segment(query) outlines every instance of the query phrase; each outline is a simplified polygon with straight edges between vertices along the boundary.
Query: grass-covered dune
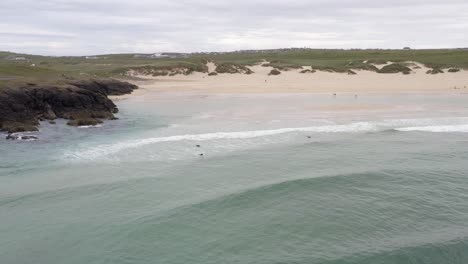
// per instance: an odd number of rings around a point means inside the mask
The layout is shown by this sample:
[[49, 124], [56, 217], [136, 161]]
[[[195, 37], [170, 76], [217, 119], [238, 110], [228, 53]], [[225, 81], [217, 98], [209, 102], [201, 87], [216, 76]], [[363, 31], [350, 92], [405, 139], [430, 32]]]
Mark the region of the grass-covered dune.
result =
[[423, 64], [431, 68], [437, 67], [440, 68], [447, 68], [452, 67], [468, 69], [468, 50], [460, 49], [432, 50], [324, 50], [302, 49], [292, 49], [283, 51], [243, 52], [223, 54], [211, 56], [211, 59], [220, 62], [226, 62], [246, 65], [253, 64], [262, 60], [266, 60], [278, 65], [291, 66], [305, 66], [303, 65], [322, 67], [345, 67], [350, 64], [358, 64], [365, 61], [371, 63], [382, 64], [388, 61], [396, 62], [415, 61]]
[[207, 72], [206, 61], [212, 61], [218, 65], [228, 65], [235, 68], [258, 63], [264, 61], [269, 61], [269, 65], [280, 70], [294, 69], [303, 66], [311, 66], [315, 69], [333, 72], [345, 72], [358, 69], [364, 70], [377, 71], [377, 68], [372, 64], [382, 64], [389, 61], [394, 62], [416, 61], [434, 69], [468, 69], [468, 50], [461, 49], [429, 50], [332, 50], [298, 49], [286, 49], [282, 50], [270, 50], [221, 53], [176, 54], [171, 57], [155, 57], [148, 54], [113, 54], [84, 57], [57, 57], [20, 54], [5, 52], [0, 52], [0, 87], [3, 83], [18, 80], [26, 81], [30, 80], [39, 81], [46, 81], [66, 79], [86, 79], [98, 77], [121, 77], [131, 70], [146, 72], [155, 75], [189, 74], [193, 72]]

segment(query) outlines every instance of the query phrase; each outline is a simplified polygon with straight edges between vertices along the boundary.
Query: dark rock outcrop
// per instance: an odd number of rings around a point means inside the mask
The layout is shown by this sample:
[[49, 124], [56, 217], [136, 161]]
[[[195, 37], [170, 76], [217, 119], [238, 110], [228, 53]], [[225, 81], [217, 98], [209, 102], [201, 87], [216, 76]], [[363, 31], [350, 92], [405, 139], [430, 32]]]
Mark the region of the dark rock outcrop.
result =
[[10, 133], [26, 131], [36, 131], [39, 124], [39, 120], [53, 120], [57, 118], [62, 118], [72, 120], [69, 125], [82, 125], [95, 124], [101, 119], [114, 119], [114, 114], [118, 112], [116, 105], [106, 95], [119, 95], [132, 92], [137, 87], [128, 83], [111, 80], [87, 80], [85, 81], [74, 81], [64, 85], [32, 84], [17, 85], [4, 88], [0, 90], [0, 131], [7, 131]]
[[95, 126], [103, 122], [102, 121], [102, 120], [94, 118], [80, 118], [82, 119], [70, 120], [67, 124], [67, 125], [74, 126]]
[[107, 79], [103, 80], [87, 80], [69, 81], [68, 84], [84, 89], [98, 93], [103, 94], [107, 96], [109, 95], [113, 95], [117, 96], [131, 93], [133, 90], [137, 89], [137, 86], [129, 83], [115, 80], [111, 79]]

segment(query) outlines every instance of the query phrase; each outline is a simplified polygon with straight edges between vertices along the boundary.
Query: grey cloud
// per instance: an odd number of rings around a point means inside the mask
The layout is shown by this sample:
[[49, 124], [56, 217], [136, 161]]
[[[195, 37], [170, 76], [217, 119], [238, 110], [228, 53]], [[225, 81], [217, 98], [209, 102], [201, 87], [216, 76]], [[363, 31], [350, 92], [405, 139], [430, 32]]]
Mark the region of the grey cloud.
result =
[[459, 0], [438, 1], [430, 0], [400, 0], [388, 1], [350, 0], [294, 0], [290, 1], [260, 0], [216, 1], [208, 0], [189, 1], [135, 0], [2, 0], [0, 4], [0, 50], [10, 50], [20, 52], [59, 55], [78, 55], [121, 52], [196, 51], [222, 51], [226, 50], [302, 46], [321, 48], [397, 48], [408, 46], [424, 48], [457, 47], [468, 46], [465, 32], [468, 24], [468, 2]]

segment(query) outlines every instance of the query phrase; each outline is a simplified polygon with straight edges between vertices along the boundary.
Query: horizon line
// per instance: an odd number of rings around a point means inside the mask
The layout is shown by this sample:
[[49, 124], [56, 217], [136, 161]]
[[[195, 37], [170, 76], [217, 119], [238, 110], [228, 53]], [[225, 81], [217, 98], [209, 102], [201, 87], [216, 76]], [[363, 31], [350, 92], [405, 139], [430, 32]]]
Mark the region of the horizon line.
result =
[[145, 53], [141, 52], [133, 52], [111, 53], [94, 54], [80, 55], [50, 55], [27, 53], [23, 53], [12, 51], [0, 50], [1, 53], [8, 53], [20, 55], [31, 56], [54, 57], [90, 57], [95, 56], [118, 55], [140, 55], [163, 54], [183, 54], [188, 55], [211, 54], [215, 55], [220, 54], [226, 54], [235, 53], [263, 51], [268, 52], [280, 51], [297, 50], [315, 50], [334, 51], [338, 50], [345, 51], [369, 51], [373, 50], [388, 51], [419, 51], [442, 50], [468, 50], [468, 47], [444, 48], [413, 48], [409, 47], [397, 48], [319, 48], [297, 47], [292, 47], [288, 48], [282, 48], [260, 49], [248, 49], [225, 51], [205, 51], [183, 52], [175, 52], [167, 51], [161, 52], [161, 51]]

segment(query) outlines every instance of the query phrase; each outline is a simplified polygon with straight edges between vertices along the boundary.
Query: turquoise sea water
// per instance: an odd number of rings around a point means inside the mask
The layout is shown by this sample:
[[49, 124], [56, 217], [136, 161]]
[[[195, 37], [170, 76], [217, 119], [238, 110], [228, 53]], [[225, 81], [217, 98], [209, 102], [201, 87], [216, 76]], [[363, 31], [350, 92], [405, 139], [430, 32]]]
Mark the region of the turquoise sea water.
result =
[[24, 142], [0, 140], [0, 263], [71, 264], [138, 263], [404, 263], [468, 263], [468, 97], [462, 94], [396, 95], [340, 95], [336, 98], [325, 95], [240, 95], [150, 94], [117, 102], [121, 111], [118, 121], [107, 122], [96, 128], [70, 128], [60, 122], [56, 125], [42, 124], [39, 140]]

